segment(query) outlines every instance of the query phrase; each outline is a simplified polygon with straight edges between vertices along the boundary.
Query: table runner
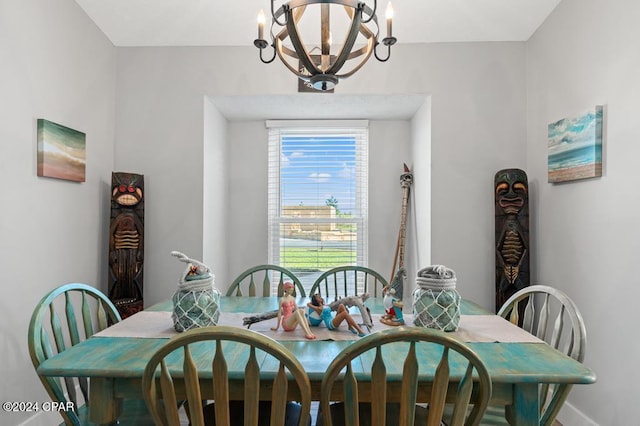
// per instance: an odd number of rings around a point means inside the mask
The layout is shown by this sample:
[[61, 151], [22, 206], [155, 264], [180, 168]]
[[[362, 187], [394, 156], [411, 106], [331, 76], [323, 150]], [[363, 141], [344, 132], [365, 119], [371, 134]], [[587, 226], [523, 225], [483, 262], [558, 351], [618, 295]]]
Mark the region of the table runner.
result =
[[[543, 343], [538, 338], [496, 315], [461, 315], [458, 331], [446, 333], [464, 342], [516, 342]], [[171, 312], [141, 311], [110, 327], [94, 335], [100, 337], [170, 338], [178, 335], [173, 326]], [[291, 332], [286, 332], [281, 329], [275, 332], [270, 329], [276, 324], [276, 318], [252, 324], [250, 329], [258, 332], [280, 341], [305, 340], [304, 331], [299, 327]], [[345, 322], [337, 330], [331, 331], [323, 326], [311, 327], [318, 340], [357, 340], [357, 336], [348, 331]], [[218, 325], [229, 325], [243, 327], [242, 318], [255, 314], [249, 313], [222, 313]], [[372, 314], [374, 326], [371, 333], [392, 327], [379, 322], [381, 315]], [[413, 316], [405, 313], [405, 320], [408, 326], [413, 324]], [[352, 315], [358, 323], [362, 323], [360, 315]]]

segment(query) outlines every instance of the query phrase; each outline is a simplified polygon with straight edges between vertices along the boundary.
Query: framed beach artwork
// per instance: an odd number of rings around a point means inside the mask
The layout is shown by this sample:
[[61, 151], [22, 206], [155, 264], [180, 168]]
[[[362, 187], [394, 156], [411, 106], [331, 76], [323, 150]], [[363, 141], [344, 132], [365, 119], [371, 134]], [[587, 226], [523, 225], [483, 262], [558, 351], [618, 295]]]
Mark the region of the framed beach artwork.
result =
[[564, 118], [548, 125], [548, 182], [556, 183], [602, 176], [602, 132], [603, 106], [596, 106], [591, 109], [573, 117]]
[[37, 176], [48, 177], [79, 182], [85, 182], [86, 134], [81, 132], [44, 119], [37, 119]]

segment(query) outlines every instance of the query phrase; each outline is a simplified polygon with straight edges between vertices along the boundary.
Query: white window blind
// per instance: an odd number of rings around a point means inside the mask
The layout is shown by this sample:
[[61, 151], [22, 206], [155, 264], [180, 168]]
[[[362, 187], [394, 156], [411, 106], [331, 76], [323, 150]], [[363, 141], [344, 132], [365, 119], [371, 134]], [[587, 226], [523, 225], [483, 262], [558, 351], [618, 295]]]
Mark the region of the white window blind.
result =
[[353, 121], [308, 121], [302, 122], [268, 121], [269, 135], [268, 213], [269, 235], [269, 262], [286, 267], [298, 276], [307, 290], [321, 273], [335, 266], [348, 265], [367, 265], [368, 153], [368, 122], [363, 120]]

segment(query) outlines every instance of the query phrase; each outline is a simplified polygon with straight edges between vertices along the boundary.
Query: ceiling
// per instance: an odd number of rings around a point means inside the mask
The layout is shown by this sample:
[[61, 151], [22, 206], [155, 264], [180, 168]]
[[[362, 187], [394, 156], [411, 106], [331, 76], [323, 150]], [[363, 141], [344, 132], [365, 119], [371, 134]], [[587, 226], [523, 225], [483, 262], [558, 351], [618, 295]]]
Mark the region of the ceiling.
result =
[[[75, 0], [116, 47], [149, 46], [252, 46], [257, 34], [256, 15], [261, 8], [268, 14], [270, 3], [265, 0]], [[444, 42], [527, 41], [561, 0], [393, 0], [394, 15], [393, 28], [398, 44]], [[271, 118], [290, 119], [318, 118], [323, 119], [341, 118], [346, 119], [410, 119], [425, 100], [424, 95], [342, 95], [337, 94], [304, 94], [273, 96], [229, 96], [213, 98], [213, 102], [222, 114], [230, 120], [254, 120]], [[387, 0], [379, 2], [378, 15], [383, 26]], [[303, 32], [303, 36], [310, 44], [316, 42]], [[313, 8], [308, 8], [308, 15], [313, 19]], [[276, 8], [284, 2], [276, 1]], [[366, 0], [371, 6], [374, 0]]]
[[[268, 14], [271, 2], [260, 0], [75, 0], [115, 46], [252, 46], [257, 34], [256, 16], [261, 8]], [[394, 16], [393, 29], [399, 43], [464, 42], [480, 41], [527, 41], [561, 0], [393, 0]], [[378, 5], [378, 15], [382, 24], [387, 1], [383, 0]], [[284, 2], [276, 0], [276, 8]]]

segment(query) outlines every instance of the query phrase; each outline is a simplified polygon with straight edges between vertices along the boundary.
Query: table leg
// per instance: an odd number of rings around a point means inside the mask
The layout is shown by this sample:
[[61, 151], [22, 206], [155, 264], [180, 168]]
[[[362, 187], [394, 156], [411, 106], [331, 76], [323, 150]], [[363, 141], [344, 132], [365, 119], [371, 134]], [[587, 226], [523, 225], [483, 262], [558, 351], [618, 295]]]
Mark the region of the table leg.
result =
[[538, 383], [522, 383], [514, 385], [513, 394], [513, 406], [508, 406], [507, 418], [511, 419], [513, 426], [539, 426], [539, 406]]
[[91, 421], [98, 424], [111, 424], [116, 422], [122, 411], [122, 400], [115, 398], [114, 391], [114, 384], [112, 379], [104, 378], [90, 378], [89, 405], [89, 416]]

